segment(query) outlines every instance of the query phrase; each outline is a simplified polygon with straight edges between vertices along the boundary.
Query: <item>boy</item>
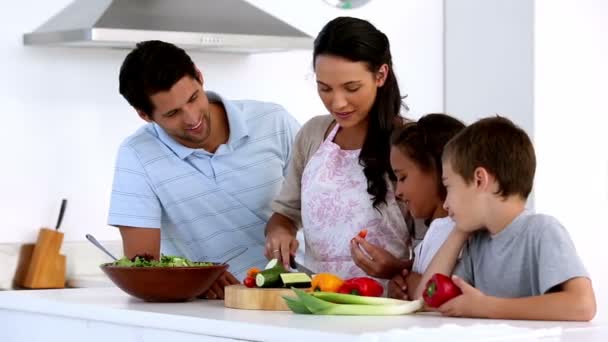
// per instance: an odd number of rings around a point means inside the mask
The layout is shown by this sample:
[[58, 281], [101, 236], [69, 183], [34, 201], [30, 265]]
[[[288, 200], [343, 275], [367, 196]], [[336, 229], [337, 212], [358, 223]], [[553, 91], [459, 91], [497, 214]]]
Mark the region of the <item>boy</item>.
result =
[[[562, 320], [590, 321], [594, 316], [596, 311], [595, 297], [589, 277], [566, 230], [555, 218], [525, 211], [525, 202], [532, 189], [536, 163], [534, 150], [528, 135], [508, 119], [501, 117], [492, 117], [481, 120], [466, 128], [449, 142], [443, 153], [443, 181], [448, 193], [444, 206], [456, 223], [456, 227], [436, 255], [425, 273], [416, 293], [421, 294], [428, 279], [435, 273], [454, 274], [454, 281], [463, 294], [443, 304], [438, 310], [444, 315], [501, 319]], [[462, 249], [462, 256], [458, 262], [458, 256]]]

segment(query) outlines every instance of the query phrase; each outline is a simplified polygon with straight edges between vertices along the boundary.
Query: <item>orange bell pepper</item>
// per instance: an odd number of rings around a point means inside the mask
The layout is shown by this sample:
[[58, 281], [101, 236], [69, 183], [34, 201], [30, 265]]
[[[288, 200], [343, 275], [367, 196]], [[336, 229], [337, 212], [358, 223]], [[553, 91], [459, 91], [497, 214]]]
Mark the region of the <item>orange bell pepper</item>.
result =
[[312, 278], [312, 282], [311, 287], [312, 291], [331, 292], [336, 292], [341, 287], [344, 282], [341, 278], [333, 274], [327, 273], [321, 273], [316, 275]]
[[247, 277], [250, 277], [255, 278], [256, 275], [262, 271], [260, 269], [256, 267], [251, 267], [247, 272]]

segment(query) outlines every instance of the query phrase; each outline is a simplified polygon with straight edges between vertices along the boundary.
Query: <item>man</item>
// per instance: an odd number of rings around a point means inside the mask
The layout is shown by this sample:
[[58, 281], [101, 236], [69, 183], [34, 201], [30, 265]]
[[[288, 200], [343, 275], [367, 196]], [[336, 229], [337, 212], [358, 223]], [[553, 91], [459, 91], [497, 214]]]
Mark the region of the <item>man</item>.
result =
[[238, 282], [250, 267], [264, 265], [264, 227], [271, 214], [270, 203], [281, 186], [291, 154], [291, 144], [300, 125], [279, 105], [254, 101], [230, 101], [213, 92], [204, 92], [204, 78], [185, 51], [171, 44], [159, 41], [140, 42], [124, 61], [120, 71], [120, 93], [147, 123], [122, 143], [117, 157], [108, 223], [119, 228], [123, 241], [124, 252], [127, 257], [146, 254], [159, 258], [160, 254], [177, 255], [199, 261], [222, 261], [247, 250], [230, 262], [230, 271], [220, 277], [207, 294], [206, 298], [223, 298], [223, 286]]

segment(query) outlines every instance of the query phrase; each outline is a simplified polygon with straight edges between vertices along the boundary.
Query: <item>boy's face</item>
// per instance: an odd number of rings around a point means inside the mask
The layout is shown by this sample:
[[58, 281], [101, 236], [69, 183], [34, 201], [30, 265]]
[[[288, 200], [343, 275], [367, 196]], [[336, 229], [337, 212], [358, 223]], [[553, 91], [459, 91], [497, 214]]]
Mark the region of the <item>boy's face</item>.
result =
[[450, 162], [447, 160], [443, 162], [443, 183], [447, 190], [447, 196], [443, 206], [448, 212], [450, 216], [455, 222], [457, 228], [463, 231], [471, 232], [479, 229], [483, 227], [482, 213], [484, 212], [483, 199], [485, 197], [482, 190], [478, 187], [475, 179], [469, 184], [458, 174], [454, 172]]

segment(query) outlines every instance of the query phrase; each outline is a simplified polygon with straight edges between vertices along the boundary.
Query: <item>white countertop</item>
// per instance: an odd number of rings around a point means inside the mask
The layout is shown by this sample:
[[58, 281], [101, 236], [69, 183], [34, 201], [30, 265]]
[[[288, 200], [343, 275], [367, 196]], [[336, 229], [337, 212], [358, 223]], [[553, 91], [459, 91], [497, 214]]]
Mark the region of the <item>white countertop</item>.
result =
[[[53, 317], [53, 322], [49, 321], [46, 336], [61, 337], [66, 334], [57, 323], [63, 320], [72, 324], [77, 321], [86, 322], [78, 332], [86, 335], [86, 327], [91, 328], [93, 322], [101, 322], [107, 325], [187, 334], [191, 336], [203, 336], [217, 340], [225, 339], [235, 339], [273, 341], [284, 340], [287, 335], [290, 341], [309, 341], [322, 338], [333, 341], [352, 340], [358, 337], [362, 340], [397, 340], [404, 341], [416, 334], [424, 334], [426, 341], [433, 340], [432, 336], [437, 336], [437, 340], [445, 340], [447, 335], [455, 342], [461, 334], [471, 341], [475, 331], [486, 340], [512, 340], [518, 336], [530, 341], [544, 335], [554, 335], [558, 341], [608, 341], [608, 322], [597, 319], [591, 323], [487, 320], [447, 318], [428, 313], [403, 316], [331, 316], [297, 315], [287, 312], [237, 310], [223, 307], [223, 301], [201, 300], [184, 303], [146, 303], [129, 296], [117, 288], [87, 288], [80, 289], [13, 291], [0, 292], [0, 341], [9, 341], [29, 335], [16, 331], [25, 326], [35, 326], [31, 320], [39, 320], [41, 326], [47, 317]], [[67, 335], [78, 341], [88, 336], [80, 336], [74, 331]], [[132, 341], [151, 341], [154, 339], [136, 338]], [[102, 331], [110, 331], [107, 326]]]

